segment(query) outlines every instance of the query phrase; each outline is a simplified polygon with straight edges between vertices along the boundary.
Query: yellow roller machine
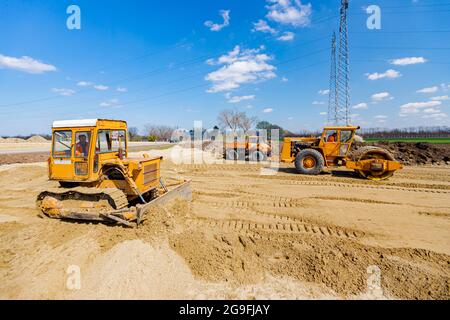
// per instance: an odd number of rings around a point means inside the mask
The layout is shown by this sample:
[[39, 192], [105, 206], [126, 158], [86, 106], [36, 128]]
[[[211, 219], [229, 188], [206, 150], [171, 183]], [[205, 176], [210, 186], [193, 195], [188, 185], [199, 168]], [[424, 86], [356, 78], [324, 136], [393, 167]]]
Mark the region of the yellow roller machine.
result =
[[355, 170], [361, 177], [373, 180], [382, 180], [387, 179], [392, 176], [395, 171], [402, 168], [401, 164], [395, 160], [392, 154], [386, 150], [381, 148], [370, 146], [362, 147], [354, 151], [352, 149], [356, 132], [361, 127], [355, 126], [332, 126], [325, 127], [320, 137], [285, 137], [281, 154], [281, 162], [294, 163], [298, 173], [318, 175], [325, 167], [335, 167], [344, 166], [347, 168]]

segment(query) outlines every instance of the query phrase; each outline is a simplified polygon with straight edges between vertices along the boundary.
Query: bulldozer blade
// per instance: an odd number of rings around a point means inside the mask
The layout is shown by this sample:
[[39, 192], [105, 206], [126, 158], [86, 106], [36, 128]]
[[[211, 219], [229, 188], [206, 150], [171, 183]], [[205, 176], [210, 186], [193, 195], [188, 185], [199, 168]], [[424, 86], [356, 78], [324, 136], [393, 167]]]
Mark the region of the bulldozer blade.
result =
[[[65, 213], [60, 216], [61, 219], [68, 220], [89, 221], [96, 222], [108, 222], [119, 223], [127, 226], [132, 228], [132, 224], [128, 221], [123, 218], [131, 209], [123, 210], [118, 210], [102, 213], [101, 212], [97, 214], [81, 212], [75, 212], [73, 211]], [[132, 215], [136, 220], [136, 211]]]
[[188, 201], [192, 201], [192, 192], [190, 184], [190, 181], [186, 181], [172, 189], [160, 196], [145, 204], [141, 205], [141, 204], [137, 206], [137, 224], [139, 225], [143, 219], [143, 214], [144, 216], [146, 210], [154, 206], [167, 204], [169, 202], [176, 199], [180, 199]]
[[100, 217], [102, 217], [110, 220], [111, 221], [121, 224], [122, 224], [128, 227], [134, 227], [132, 226], [134, 225], [129, 222], [116, 216], [110, 214], [106, 214], [100, 213]]

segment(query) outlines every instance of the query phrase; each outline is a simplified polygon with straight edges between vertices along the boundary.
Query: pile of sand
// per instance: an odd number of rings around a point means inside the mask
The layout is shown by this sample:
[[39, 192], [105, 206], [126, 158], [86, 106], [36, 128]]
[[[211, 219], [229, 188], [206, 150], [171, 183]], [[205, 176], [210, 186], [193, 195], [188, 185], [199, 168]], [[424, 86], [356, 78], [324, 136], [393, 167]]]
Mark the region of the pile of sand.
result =
[[323, 286], [319, 285], [300, 282], [290, 278], [275, 278], [269, 275], [261, 282], [251, 284], [234, 286], [225, 282], [209, 282], [195, 279], [185, 260], [174, 251], [164, 242], [152, 245], [141, 240], [128, 240], [118, 244], [100, 256], [96, 257], [86, 270], [86, 265], [83, 269], [81, 289], [68, 298], [93, 299], [284, 299], [288, 298], [295, 299], [301, 298], [305, 299], [318, 298], [333, 299], [337, 298], [336, 294]]
[[14, 137], [4, 138], [0, 137], [0, 143], [21, 143], [25, 142], [36, 143], [46, 143], [50, 141], [41, 136], [37, 135], [34, 136], [31, 136], [31, 137], [27, 139], [19, 138], [12, 138]]
[[41, 136], [37, 135], [31, 137], [26, 140], [27, 142], [38, 143], [45, 143], [50, 141]]
[[9, 143], [17, 143], [23, 142], [27, 141], [21, 138], [7, 138], [5, 139], [4, 139], [0, 142]]
[[83, 280], [80, 291], [76, 292], [74, 298], [89, 299], [182, 299], [191, 294], [188, 293], [198, 287], [189, 268], [181, 257], [176, 254], [168, 245], [153, 246], [140, 240], [132, 240], [119, 243], [110, 250], [95, 259], [88, 269], [84, 268]]

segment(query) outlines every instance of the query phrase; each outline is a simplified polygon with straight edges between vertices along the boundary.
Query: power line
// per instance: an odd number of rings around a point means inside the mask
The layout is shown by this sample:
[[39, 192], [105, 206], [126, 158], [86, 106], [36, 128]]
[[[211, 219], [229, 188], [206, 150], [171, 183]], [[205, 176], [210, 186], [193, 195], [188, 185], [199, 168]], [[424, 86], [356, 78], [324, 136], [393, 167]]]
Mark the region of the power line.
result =
[[351, 34], [359, 34], [370, 35], [368, 34], [375, 35], [394, 34], [408, 34], [427, 33], [449, 33], [450, 31], [450, 30], [412, 30], [404, 31], [406, 30], [398, 31], [380, 31], [376, 30], [378, 31], [358, 31], [348, 32]]
[[[316, 54], [324, 51], [328, 49], [320, 49], [322, 50], [315, 51], [307, 54], [294, 57], [274, 64], [276, 66], [277, 66], [292, 62], [296, 60]], [[183, 78], [166, 82], [156, 84], [152, 87], [160, 86], [161, 85], [174, 83], [191, 78], [198, 75], [204, 74], [204, 72], [199, 72], [194, 74], [193, 74]], [[287, 50], [291, 50], [296, 47], [303, 46], [316, 42], [321, 41], [327, 37], [322, 37], [317, 39], [316, 39], [305, 42], [287, 49]], [[58, 106], [48, 107], [45, 109], [58, 108], [62, 108], [59, 104]], [[119, 95], [115, 95], [104, 98], [107, 99], [113, 99]], [[139, 92], [148, 88], [146, 86], [140, 90], [134, 91], [135, 92]], [[5, 114], [15, 114], [15, 110], [10, 112]], [[90, 97], [89, 99], [81, 100], [81, 102], [86, 101], [91, 101]], [[201, 62], [203, 63], [205, 56], [203, 56]], [[149, 77], [155, 74], [149, 74]], [[281, 50], [276, 50], [275, 53]], [[35, 106], [38, 108], [40, 106]], [[186, 64], [183, 65], [186, 66]], [[4, 114], [6, 113], [1, 113]]]
[[353, 48], [361, 49], [376, 50], [450, 50], [450, 47], [387, 47], [363, 46], [353, 46]]
[[[201, 85], [170, 92], [161, 95], [134, 100], [118, 105], [119, 107], [126, 105], [134, 104], [139, 102], [143, 102], [158, 98], [169, 96], [176, 93], [176, 94], [185, 92], [202, 87], [206, 87], [210, 84], [203, 84]], [[285, 74], [287, 74], [294, 71], [303, 70], [320, 65], [328, 63], [328, 59], [324, 61], [321, 61], [317, 63], [312, 64], [300, 67], [295, 67], [284, 71]], [[124, 109], [117, 109], [117, 111], [111, 111], [107, 114], [116, 114], [120, 112], [124, 112]], [[152, 104], [151, 107], [159, 106], [168, 102], [169, 101], [165, 101], [161, 103]], [[142, 108], [148, 106], [142, 106], [133, 107], [133, 111], [138, 110]], [[76, 115], [81, 115], [80, 113]]]
[[[114, 81], [115, 82], [105, 83], [109, 86], [117, 85], [132, 81], [139, 80], [155, 75], [161, 74], [173, 70], [169, 70], [162, 68], [158, 68], [158, 69], [134, 76]], [[63, 98], [60, 94], [47, 97], [32, 99], [15, 103], [0, 105], [0, 108], [3, 108], [23, 105]], [[205, 55], [179, 63], [179, 65], [184, 66], [200, 63], [205, 59], [212, 58], [217, 58], [221, 56], [214, 53], [214, 55], [209, 54]], [[139, 56], [130, 58], [125, 60], [125, 62], [143, 58], [148, 56], [158, 54], [167, 51], [166, 49], [155, 52], [153, 52]], [[318, 24], [326, 22], [337, 17], [336, 15], [335, 15], [318, 18], [317, 20], [311, 20], [311, 23]], [[88, 92], [95, 92], [93, 88], [87, 88], [81, 90], [77, 92], [78, 94]], [[275, 39], [279, 37], [279, 35], [272, 35], [266, 38], [266, 42], [267, 41]], [[183, 47], [184, 43], [181, 43], [172, 46], [168, 49], [179, 47]], [[102, 70], [101, 68], [97, 70]], [[304, 45], [304, 43], [300, 45]]]
[[[389, 62], [394, 59], [384, 59], [386, 60], [378, 59], [352, 59], [352, 62], [363, 63], [380, 62], [384, 63]], [[431, 61], [430, 61], [426, 61], [427, 64], [433, 64], [446, 65], [450, 64], [450, 62]]]
[[387, 9], [396, 8], [410, 8], [415, 9], [413, 8], [431, 7], [437, 7], [444, 6], [448, 6], [450, 5], [447, 1], [447, 3], [443, 3], [425, 4], [410, 5], [400, 6], [382, 6], [382, 9], [389, 8]]
[[[121, 106], [123, 105], [127, 105], [145, 101], [155, 99], [169, 95], [175, 94], [179, 92], [183, 92], [187, 90], [192, 90], [198, 88], [210, 86], [209, 82], [204, 84], [200, 85], [183, 89], [172, 91], [158, 95], [139, 99], [117, 104]], [[304, 58], [310, 56], [318, 54], [327, 50], [329, 50], [326, 48], [298, 56], [272, 64], [275, 66], [279, 66], [288, 63], [290, 63], [296, 60]], [[64, 109], [66, 107], [59, 105], [55, 106], [47, 107], [46, 110], [60, 109]], [[184, 78], [168, 82], [167, 84], [184, 80], [194, 76], [198, 74], [194, 74]], [[19, 112], [10, 110], [10, 112], [6, 112], [0, 113], [0, 115], [16, 114]], [[19, 110], [24, 112], [28, 112], [31, 110]], [[316, 39], [312, 41], [317, 41]]]
[[[323, 61], [316, 63], [305, 66], [292, 68], [285, 71], [284, 73], [289, 73], [293, 71], [303, 70], [309, 68], [327, 63], [329, 61]], [[182, 89], [175, 92], [171, 92], [163, 95], [161, 95], [157, 98], [164, 96], [167, 96], [173, 94], [173, 93], [177, 93], [189, 91], [195, 89], [209, 86], [209, 84], [204, 84], [196, 86], [195, 86], [191, 88]], [[137, 99], [139, 100], [130, 101], [124, 104], [120, 104], [121, 106], [124, 105], [128, 105], [140, 102], [144, 102], [152, 99], [155, 97], [147, 97], [149, 98]], [[132, 110], [138, 110], [139, 108], [140, 107], [136, 107]], [[140, 106], [141, 108], [144, 106]]]

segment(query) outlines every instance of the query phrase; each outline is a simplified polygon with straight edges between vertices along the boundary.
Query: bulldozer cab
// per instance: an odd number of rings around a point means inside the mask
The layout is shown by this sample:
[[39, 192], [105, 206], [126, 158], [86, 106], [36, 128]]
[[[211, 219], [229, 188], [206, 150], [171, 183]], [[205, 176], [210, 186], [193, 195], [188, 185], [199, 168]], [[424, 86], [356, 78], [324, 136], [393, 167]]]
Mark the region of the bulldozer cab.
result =
[[326, 159], [330, 157], [336, 158], [337, 157], [346, 157], [350, 151], [355, 135], [356, 131], [360, 127], [350, 126], [346, 126], [342, 127], [325, 127], [322, 134], [319, 144], [319, 148], [321, 148]]
[[93, 181], [97, 179], [99, 168], [99, 162], [111, 159], [122, 158], [127, 155], [127, 150], [126, 133], [127, 127], [125, 121], [88, 119], [84, 120], [54, 121], [52, 129], [52, 148], [49, 160], [49, 177], [53, 180], [76, 181]]

